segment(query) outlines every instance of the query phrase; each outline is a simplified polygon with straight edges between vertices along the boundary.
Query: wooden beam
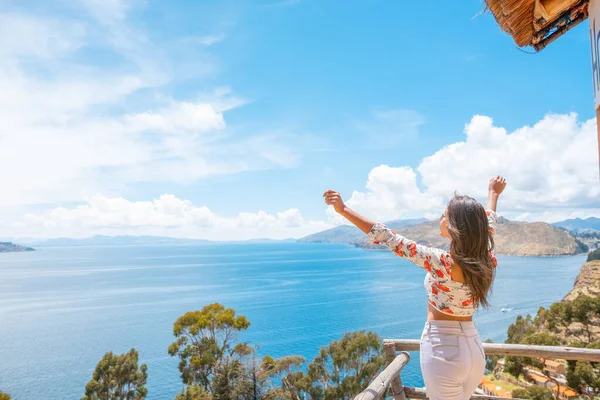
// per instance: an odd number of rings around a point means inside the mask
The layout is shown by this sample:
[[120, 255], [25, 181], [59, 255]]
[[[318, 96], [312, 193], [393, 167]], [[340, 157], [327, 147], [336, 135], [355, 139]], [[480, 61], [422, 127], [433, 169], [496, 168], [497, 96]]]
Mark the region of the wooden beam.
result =
[[410, 356], [407, 352], [402, 352], [376, 377], [366, 389], [355, 397], [354, 400], [377, 400], [382, 398], [390, 384], [395, 377], [399, 376], [400, 372], [408, 362], [410, 360]]
[[[407, 397], [410, 399], [427, 399], [425, 389], [422, 388], [406, 387], [404, 389]], [[496, 397], [484, 395], [478, 395], [476, 394], [471, 397], [471, 400], [509, 400], [509, 398]], [[520, 400], [518, 399], [511, 399], [514, 400]]]
[[[486, 355], [517, 356], [550, 359], [576, 360], [585, 361], [600, 362], [600, 350], [592, 349], [552, 346], [540, 346], [509, 344], [494, 344], [484, 343], [483, 346]], [[393, 343], [397, 351], [420, 351], [420, 340], [385, 339], [384, 345]]]
[[[394, 400], [407, 400], [405, 395], [400, 372], [393, 377], [388, 391], [388, 396], [393, 396]], [[393, 343], [388, 343], [390, 344], [384, 345], [384, 353], [388, 364], [391, 364], [395, 360], [396, 356], [396, 352], [395, 347]]]
[[547, 21], [551, 21], [557, 18], [571, 7], [575, 6], [580, 0], [541, 0], [535, 3], [537, 8], [538, 6], [543, 16]]

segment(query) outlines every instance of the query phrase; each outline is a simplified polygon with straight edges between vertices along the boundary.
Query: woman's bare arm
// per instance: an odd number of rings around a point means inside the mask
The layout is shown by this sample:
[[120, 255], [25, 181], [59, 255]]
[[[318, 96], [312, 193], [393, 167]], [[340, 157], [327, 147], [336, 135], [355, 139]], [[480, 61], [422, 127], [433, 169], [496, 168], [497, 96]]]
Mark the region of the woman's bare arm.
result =
[[340, 214], [366, 234], [370, 232], [372, 228], [375, 223], [371, 220], [359, 214], [348, 207], [344, 203], [339, 193], [332, 190], [328, 190], [322, 195], [325, 199], [326, 204], [333, 206], [336, 212]]
[[385, 246], [396, 255], [408, 260], [440, 278], [451, 278], [451, 263], [449, 254], [443, 250], [432, 248], [417, 244], [415, 241], [408, 239], [388, 228], [384, 225], [380, 223], [375, 223], [369, 219], [362, 216], [345, 205], [339, 193], [329, 189], [323, 196], [327, 204], [333, 206], [336, 211], [361, 230], [368, 235], [370, 241], [375, 244], [379, 244]]
[[500, 176], [496, 176], [491, 179], [490, 180], [488, 188], [488, 201], [485, 209], [496, 212], [498, 199], [500, 195], [503, 191], [506, 186], [506, 179]]

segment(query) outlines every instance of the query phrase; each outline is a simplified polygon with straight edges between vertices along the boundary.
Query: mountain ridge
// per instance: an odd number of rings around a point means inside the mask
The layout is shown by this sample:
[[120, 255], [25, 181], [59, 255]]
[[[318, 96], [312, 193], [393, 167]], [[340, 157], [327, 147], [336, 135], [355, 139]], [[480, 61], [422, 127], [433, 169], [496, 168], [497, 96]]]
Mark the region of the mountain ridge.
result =
[[[360, 238], [364, 237], [364, 233], [359, 229], [352, 225], [347, 225], [345, 224], [306, 236], [298, 240], [298, 242], [305, 243], [322, 243], [349, 244], [360, 239]], [[429, 221], [423, 218], [417, 219], [395, 220], [384, 223], [388, 226], [392, 227], [409, 226], [416, 225], [428, 222]]]
[[600, 231], [600, 218], [592, 217], [584, 219], [579, 218], [569, 219], [553, 223], [552, 225], [565, 229], [572, 231]]
[[[575, 238], [571, 233], [560, 228], [543, 222], [516, 222], [510, 221], [500, 216], [495, 239], [496, 254], [526, 256], [557, 256], [581, 254], [587, 251], [587, 247]], [[436, 247], [448, 250], [449, 246], [449, 240], [439, 235], [439, 221], [429, 221], [424, 223], [410, 224], [395, 224], [391, 223], [386, 225], [400, 234], [427, 246]], [[359, 236], [349, 236], [344, 238], [341, 231], [333, 232], [336, 228], [310, 235], [299, 240], [308, 243], [347, 243], [353, 246], [365, 249], [384, 249], [383, 246], [371, 244], [365, 234], [361, 232]], [[328, 236], [336, 232], [335, 241], [327, 241]]]

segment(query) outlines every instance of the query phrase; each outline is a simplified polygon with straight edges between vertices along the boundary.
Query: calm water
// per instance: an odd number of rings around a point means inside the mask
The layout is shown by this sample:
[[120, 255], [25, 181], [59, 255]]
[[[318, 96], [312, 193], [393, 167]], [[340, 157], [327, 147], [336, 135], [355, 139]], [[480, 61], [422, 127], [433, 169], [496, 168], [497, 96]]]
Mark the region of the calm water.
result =
[[[340, 338], [344, 332], [364, 329], [376, 331], [385, 338], [419, 338], [425, 316], [425, 297], [422, 270], [388, 252], [368, 252], [344, 245], [289, 244], [200, 246], [52, 248], [30, 253], [0, 254], [0, 388], [21, 400], [67, 400], [80, 398], [96, 364], [106, 351], [122, 353], [136, 346], [142, 362], [148, 363], [149, 400], [172, 399], [181, 386], [176, 360], [168, 356], [167, 349], [172, 340], [172, 324], [180, 315], [216, 301], [233, 308], [250, 319], [252, 326], [241, 338], [261, 345], [260, 353], [275, 356], [298, 354], [311, 360], [323, 345]], [[478, 313], [476, 321], [483, 339], [503, 340], [507, 327], [519, 313], [531, 313], [560, 299], [570, 290], [585, 256], [559, 258], [500, 257], [492, 310]], [[416, 354], [402, 378], [407, 384], [422, 385]], [[502, 307], [513, 307], [512, 311], [501, 313]]]

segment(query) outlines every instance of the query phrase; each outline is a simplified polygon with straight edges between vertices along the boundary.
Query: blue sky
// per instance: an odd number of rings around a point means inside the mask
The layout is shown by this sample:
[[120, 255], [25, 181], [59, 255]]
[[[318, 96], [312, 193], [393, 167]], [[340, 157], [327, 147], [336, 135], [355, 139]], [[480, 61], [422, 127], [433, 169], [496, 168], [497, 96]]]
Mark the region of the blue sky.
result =
[[[0, 67], [6, 75], [0, 86], [11, 100], [0, 101], [0, 114], [7, 122], [0, 139], [4, 144], [3, 180], [9, 183], [0, 214], [7, 235], [80, 236], [97, 233], [144, 233], [216, 238], [267, 236], [297, 236], [339, 223], [325, 208], [320, 196], [326, 188], [338, 189], [357, 209], [380, 219], [436, 215], [455, 188], [482, 198], [489, 174], [504, 174], [515, 186], [507, 195], [505, 215], [517, 219], [557, 220], [565, 217], [598, 215], [599, 194], [588, 26], [585, 22], [538, 54], [526, 54], [501, 30], [479, 0], [431, 3], [379, 1], [328, 2], [309, 0], [204, 1], [80, 0], [67, 2], [15, 1], [0, 2], [0, 17], [4, 22]], [[469, 123], [471, 139], [464, 133]]]

